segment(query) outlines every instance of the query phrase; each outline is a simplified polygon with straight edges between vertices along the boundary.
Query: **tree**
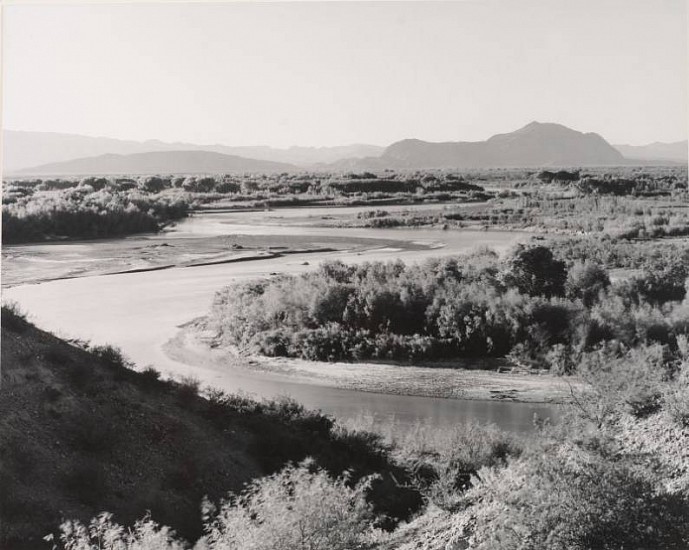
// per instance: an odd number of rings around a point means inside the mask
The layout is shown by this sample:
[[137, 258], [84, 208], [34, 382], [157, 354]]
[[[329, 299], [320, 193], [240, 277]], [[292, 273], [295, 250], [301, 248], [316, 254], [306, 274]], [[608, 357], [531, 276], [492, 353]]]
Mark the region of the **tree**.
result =
[[147, 176], [149, 177], [142, 178], [139, 182], [139, 188], [143, 191], [151, 193], [157, 193], [163, 190], [166, 186], [166, 181], [159, 177], [155, 176]]
[[577, 262], [568, 273], [566, 284], [566, 294], [569, 299], [581, 299], [586, 307], [592, 306], [598, 299], [600, 293], [610, 286], [610, 280], [607, 272], [604, 268], [597, 264], [588, 262]]
[[194, 186], [193, 191], [201, 193], [213, 191], [216, 185], [216, 180], [212, 177], [205, 177], [197, 179]]
[[543, 296], [548, 297], [563, 296], [565, 291], [565, 283], [567, 276], [565, 262], [555, 259], [550, 249], [544, 246], [531, 246], [519, 245], [512, 255], [508, 263], [508, 268], [504, 278], [506, 285], [515, 288], [522, 293], [532, 296]]
[[79, 187], [84, 187], [88, 186], [92, 187], [95, 192], [102, 189], [108, 184], [108, 180], [104, 178], [87, 177], [82, 179], [79, 183]]

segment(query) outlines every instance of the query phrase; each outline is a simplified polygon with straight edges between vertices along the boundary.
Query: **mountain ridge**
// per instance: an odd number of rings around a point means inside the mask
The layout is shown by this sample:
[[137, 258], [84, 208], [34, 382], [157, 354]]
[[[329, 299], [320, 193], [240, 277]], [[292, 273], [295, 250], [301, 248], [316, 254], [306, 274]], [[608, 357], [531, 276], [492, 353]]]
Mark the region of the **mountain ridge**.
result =
[[353, 144], [329, 147], [292, 146], [285, 148], [277, 148], [264, 145], [248, 146], [230, 146], [216, 143], [203, 145], [184, 142], [167, 142], [156, 139], [141, 141], [55, 132], [38, 132], [6, 129], [3, 133], [3, 163], [5, 171], [10, 173], [54, 163], [108, 154], [129, 154], [165, 151], [206, 151], [268, 161], [307, 166], [322, 163], [328, 163], [351, 157], [375, 156], [383, 152], [384, 147], [367, 144]]
[[541, 123], [535, 121], [513, 132], [497, 134], [483, 141], [430, 142], [414, 139], [401, 140], [390, 145], [381, 156], [382, 160], [403, 168], [464, 168], [526, 166], [614, 165], [623, 164], [625, 160], [621, 153], [612, 147], [606, 140], [596, 133], [583, 133], [555, 123]]
[[[496, 134], [483, 141], [452, 141], [434, 142], [411, 138], [396, 141], [387, 147], [359, 144], [330, 147], [312, 147], [294, 146], [282, 149], [265, 146], [249, 146], [201, 145], [155, 140], [140, 142], [101, 137], [94, 138], [72, 134], [29, 132], [6, 130], [4, 134], [5, 171], [11, 175], [79, 175], [129, 173], [147, 174], [158, 173], [260, 172], [291, 171], [302, 169], [321, 171], [355, 171], [359, 170], [518, 167], [604, 166], [638, 164], [673, 164], [687, 162], [687, 142], [655, 143], [644, 146], [612, 145], [598, 133], [578, 131], [558, 123], [534, 121], [514, 131]], [[11, 169], [27, 162], [31, 155], [37, 158], [55, 156], [69, 158]], [[79, 151], [100, 153], [74, 156]], [[210, 159], [212, 154], [224, 156]], [[152, 163], [155, 157], [160, 163]]]
[[121, 155], [109, 153], [92, 157], [87, 157], [37, 166], [18, 171], [17, 175], [95, 175], [135, 174], [140, 175], [173, 173], [184, 174], [235, 172], [276, 172], [293, 171], [297, 169], [294, 165], [247, 158], [208, 151], [156, 151]]
[[613, 146], [618, 150], [628, 159], [651, 160], [667, 160], [681, 162], [689, 162], [689, 140], [681, 140], [673, 142], [661, 142], [657, 141], [646, 145], [636, 145], [618, 144]]

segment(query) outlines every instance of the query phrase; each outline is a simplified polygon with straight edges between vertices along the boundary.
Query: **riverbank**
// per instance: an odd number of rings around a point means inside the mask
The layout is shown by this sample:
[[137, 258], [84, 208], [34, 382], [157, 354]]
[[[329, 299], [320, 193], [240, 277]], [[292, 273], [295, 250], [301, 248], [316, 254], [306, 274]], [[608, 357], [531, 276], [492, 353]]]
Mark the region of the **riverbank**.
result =
[[300, 359], [241, 355], [232, 350], [224, 350], [210, 347], [211, 337], [192, 322], [185, 325], [176, 336], [163, 346], [164, 353], [171, 359], [188, 365], [221, 372], [229, 369], [243, 371], [274, 380], [284, 380], [292, 383], [390, 395], [526, 403], [561, 404], [570, 402], [572, 389], [580, 388], [583, 383], [575, 379], [560, 377], [548, 374], [536, 375], [519, 372], [503, 372], [511, 367], [505, 359], [472, 360], [464, 359], [438, 364], [414, 365], [373, 362], [348, 363], [342, 362], [327, 363]]
[[[335, 260], [356, 264], [372, 261], [421, 262], [428, 258], [462, 255], [481, 247], [490, 247], [501, 253], [531, 237], [523, 233], [389, 229], [342, 229], [294, 226], [288, 218], [304, 215], [296, 209], [281, 209], [282, 220], [274, 218], [275, 212], [253, 214], [259, 219], [238, 214], [208, 214], [193, 216], [161, 234], [110, 241], [15, 246], [3, 248], [3, 299], [16, 302], [39, 327], [67, 337], [114, 345], [139, 366], [151, 365], [166, 376], [198, 378], [202, 386], [212, 386], [233, 393], [248, 393], [259, 399], [288, 395], [308, 407], [341, 419], [357, 418], [363, 411], [383, 420], [392, 419], [401, 426], [413, 426], [422, 421], [442, 428], [468, 422], [492, 423], [514, 433], [533, 432], [533, 416], [557, 418], [557, 406], [550, 405], [545, 397], [534, 398], [530, 404], [492, 398], [490, 393], [470, 399], [416, 397], [413, 388], [401, 387], [387, 394], [339, 389], [356, 386], [357, 380], [325, 384], [300, 383], [296, 376], [256, 370], [253, 366], [209, 368], [172, 359], [161, 348], [190, 320], [207, 314], [216, 291], [234, 282], [271, 277], [275, 274], [299, 274], [315, 270], [322, 261]], [[275, 257], [193, 267], [178, 267], [98, 276], [102, 271], [116, 271], [207, 260], [210, 255], [244, 255], [276, 253]], [[316, 248], [332, 248], [334, 252], [309, 252]], [[393, 368], [393, 376], [400, 376], [400, 367]], [[56, 280], [34, 284], [49, 277]], [[77, 276], [69, 279], [57, 279], [67, 275]], [[285, 253], [299, 249], [302, 253]], [[423, 395], [434, 395], [429, 389]]]
[[[123, 239], [114, 239], [68, 243], [45, 243], [4, 247], [2, 254], [2, 287], [7, 288], [24, 284], [33, 284], [72, 278], [145, 272], [181, 267], [200, 267], [230, 263], [273, 259], [285, 256], [352, 252], [361, 253], [373, 250], [427, 250], [433, 245], [388, 239], [339, 236], [276, 234], [255, 235], [238, 233], [210, 236], [178, 235], [174, 233], [161, 233]], [[278, 233], [274, 227], [271, 232]]]
[[[74, 278], [139, 272], [182, 267], [196, 267], [217, 263], [272, 259], [286, 255], [306, 254], [321, 255], [334, 252], [356, 256], [370, 254], [376, 259], [396, 259], [399, 255], [424, 257], [459, 253], [482, 246], [503, 250], [530, 237], [530, 233], [470, 230], [449, 232], [435, 229], [378, 229], [338, 227], [344, 219], [355, 218], [358, 213], [366, 211], [364, 207], [284, 208], [272, 211], [199, 212], [158, 233], [133, 235], [125, 238], [41, 243], [4, 246], [2, 252], [2, 288]], [[432, 207], [441, 210], [448, 205], [423, 205], [426, 210]]]

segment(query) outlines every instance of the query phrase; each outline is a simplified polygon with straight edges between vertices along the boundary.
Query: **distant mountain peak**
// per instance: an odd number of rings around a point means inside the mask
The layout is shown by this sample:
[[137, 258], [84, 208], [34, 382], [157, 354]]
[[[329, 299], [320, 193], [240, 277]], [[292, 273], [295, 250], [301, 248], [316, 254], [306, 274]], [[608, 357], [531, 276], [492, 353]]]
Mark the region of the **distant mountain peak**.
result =
[[520, 129], [515, 132], [534, 130], [551, 127], [564, 128], [570, 130], [566, 126], [556, 123], [548, 122], [532, 121]]
[[[573, 129], [558, 123], [533, 121], [517, 130], [506, 135], [537, 134], [552, 134], [556, 133], [560, 134], [564, 133], [571, 134], [580, 134], [585, 135], [584, 133]], [[507, 134], [498, 134], [502, 136]]]
[[485, 141], [432, 143], [406, 139], [395, 143], [388, 147], [381, 158], [395, 166], [403, 168], [468, 168], [514, 166], [561, 166], [584, 165], [611, 165], [624, 163], [624, 157], [598, 134], [581, 132], [560, 124], [534, 121], [525, 126], [509, 133], [495, 135]]

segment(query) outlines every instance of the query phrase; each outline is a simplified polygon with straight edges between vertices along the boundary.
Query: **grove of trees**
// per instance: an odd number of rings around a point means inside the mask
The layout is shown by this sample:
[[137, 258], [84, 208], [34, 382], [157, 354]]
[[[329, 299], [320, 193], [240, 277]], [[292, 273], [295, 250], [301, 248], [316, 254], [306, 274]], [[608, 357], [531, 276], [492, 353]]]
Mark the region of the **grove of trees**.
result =
[[[504, 261], [488, 250], [469, 257], [434, 260], [417, 265], [406, 265], [401, 262], [354, 265], [332, 262], [321, 265], [317, 271], [297, 276], [284, 276], [235, 284], [218, 292], [205, 325], [215, 334], [219, 344], [272, 356], [285, 356], [327, 361], [372, 359], [425, 360], [459, 357], [501, 357], [510, 354], [519, 360], [569, 373], [581, 356], [611, 343], [621, 351], [654, 341], [668, 346], [671, 354], [677, 351], [677, 338], [689, 331], [689, 318], [685, 299], [689, 265], [682, 262], [649, 269], [640, 275], [612, 283], [603, 267], [591, 262], [576, 262], [569, 268], [545, 246], [520, 246]], [[561, 355], [570, 359], [564, 364]]]
[[61, 190], [27, 192], [19, 196], [15, 188], [9, 187], [3, 197], [2, 216], [2, 240], [6, 244], [43, 241], [54, 239], [90, 239], [123, 236], [134, 233], [156, 231], [169, 222], [185, 217], [190, 209], [190, 203], [185, 197], [165, 194], [151, 194], [135, 190], [109, 190], [103, 186], [97, 191], [89, 184]]

